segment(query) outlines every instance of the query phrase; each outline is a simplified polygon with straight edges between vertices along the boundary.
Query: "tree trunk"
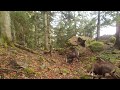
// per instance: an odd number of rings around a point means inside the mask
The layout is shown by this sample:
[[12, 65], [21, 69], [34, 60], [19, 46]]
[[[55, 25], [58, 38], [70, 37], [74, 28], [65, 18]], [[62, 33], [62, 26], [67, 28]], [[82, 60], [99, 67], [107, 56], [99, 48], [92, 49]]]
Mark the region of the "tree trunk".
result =
[[13, 38], [12, 37], [12, 42], [16, 42], [16, 35], [15, 26], [13, 22], [11, 22], [12, 27], [11, 30], [11, 34]]
[[12, 41], [11, 28], [11, 23], [10, 12], [8, 11], [1, 11], [0, 15], [1, 14], [0, 20], [1, 26], [1, 35], [2, 37], [0, 38], [3, 38], [4, 42], [7, 42], [5, 43], [10, 44]]
[[50, 53], [51, 55], [52, 47], [51, 41], [51, 37], [50, 33], [51, 35], [50, 24], [50, 12], [51, 14], [50, 10], [47, 15], [47, 24], [48, 36], [48, 47], [50, 51]]
[[21, 24], [21, 29], [20, 36], [21, 34], [20, 39], [20, 44], [24, 46], [25, 44], [25, 37], [24, 30], [25, 30], [23, 26]]
[[100, 34], [100, 11], [98, 11], [98, 16], [97, 29], [97, 35], [96, 40], [99, 40]]
[[114, 46], [119, 49], [120, 49], [120, 22], [116, 22], [116, 41]]
[[118, 19], [120, 16], [119, 12], [117, 10], [116, 17], [116, 43], [115, 41], [114, 47], [120, 49], [120, 20]]
[[75, 32], [74, 30], [75, 37], [77, 33], [76, 24], [77, 26], [76, 22], [77, 24], [76, 20], [75, 11], [74, 12], [74, 24], [75, 22], [74, 26]]
[[44, 23], [45, 35], [45, 50], [49, 50], [48, 41], [48, 28], [46, 27], [48, 27], [47, 23], [48, 25], [47, 21], [48, 13], [46, 10], [44, 13]]
[[34, 34], [35, 42], [35, 49], [36, 49], [38, 45], [37, 42], [37, 26], [35, 24], [35, 36]]

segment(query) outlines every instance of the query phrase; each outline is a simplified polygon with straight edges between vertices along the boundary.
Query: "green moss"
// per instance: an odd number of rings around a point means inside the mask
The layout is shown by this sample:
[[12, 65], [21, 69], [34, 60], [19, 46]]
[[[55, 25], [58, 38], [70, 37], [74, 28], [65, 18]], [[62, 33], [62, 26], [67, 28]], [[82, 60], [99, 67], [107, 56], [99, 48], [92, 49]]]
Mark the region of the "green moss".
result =
[[26, 74], [35, 74], [34, 69], [30, 68], [25, 68], [24, 71]]
[[90, 51], [97, 52], [103, 51], [104, 47], [103, 49], [104, 45], [104, 43], [102, 42], [97, 41], [93, 41], [89, 46], [89, 48], [92, 50]]
[[99, 55], [102, 59], [111, 61], [112, 62], [116, 62], [116, 60], [118, 60], [120, 55], [118, 54], [120, 53], [112, 54], [112, 52], [111, 51], [108, 52], [111, 52], [111, 53], [106, 52], [108, 53], [104, 52]]
[[90, 56], [90, 61], [93, 62], [94, 62], [96, 58], [97, 57], [93, 56], [91, 58]]
[[111, 43], [115, 43], [116, 39], [117, 38], [113, 36], [112, 35], [109, 39]]

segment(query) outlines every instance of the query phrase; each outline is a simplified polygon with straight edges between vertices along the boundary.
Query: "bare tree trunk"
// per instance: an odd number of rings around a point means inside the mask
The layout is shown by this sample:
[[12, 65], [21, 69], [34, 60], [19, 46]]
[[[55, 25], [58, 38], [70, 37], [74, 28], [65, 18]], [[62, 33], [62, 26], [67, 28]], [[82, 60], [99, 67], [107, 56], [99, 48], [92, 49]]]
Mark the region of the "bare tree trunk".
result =
[[2, 11], [0, 12], [1, 16], [0, 18], [1, 28], [1, 33], [2, 37], [4, 40], [5, 43], [6, 41], [9, 45], [12, 41], [11, 28], [11, 23], [10, 12], [8, 11]]
[[13, 38], [12, 37], [12, 42], [16, 42], [16, 35], [15, 26], [13, 22], [11, 23], [12, 25], [11, 34]]
[[96, 40], [99, 40], [100, 34], [100, 11], [98, 11], [98, 17], [97, 30], [97, 35]]
[[21, 45], [22, 43], [24, 47], [25, 43], [25, 39], [24, 28], [25, 27], [21, 26], [21, 33], [22, 31], [21, 36]]
[[50, 26], [51, 28], [50, 23], [50, 14], [51, 12], [49, 10], [48, 14], [47, 19], [48, 17], [47, 21], [48, 29], [48, 45], [50, 53], [51, 56], [52, 54], [52, 50], [51, 37], [51, 31]]
[[35, 36], [34, 34], [35, 42], [35, 50], [37, 47], [37, 26], [35, 24]]
[[114, 46], [119, 49], [120, 49], [120, 22], [116, 22], [116, 41]]
[[45, 33], [45, 50], [49, 50], [48, 41], [48, 28], [46, 27], [48, 27], [47, 23], [48, 25], [47, 20], [48, 14], [47, 16], [48, 12], [45, 11], [44, 14], [44, 23], [45, 27], [44, 25]]
[[76, 26], [76, 18], [75, 14], [76, 15], [74, 10], [74, 20], [75, 26], [74, 24], [75, 33], [74, 31], [75, 37], [77, 33]]

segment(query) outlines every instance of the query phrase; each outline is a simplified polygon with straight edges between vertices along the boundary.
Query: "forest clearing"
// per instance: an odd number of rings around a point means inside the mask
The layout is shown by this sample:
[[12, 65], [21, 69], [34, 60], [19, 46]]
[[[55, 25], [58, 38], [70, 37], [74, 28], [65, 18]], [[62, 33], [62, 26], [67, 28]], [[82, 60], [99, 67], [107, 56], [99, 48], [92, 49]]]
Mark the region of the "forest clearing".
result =
[[[0, 14], [0, 79], [120, 79], [120, 25], [119, 21], [120, 13], [119, 11], [1, 11]], [[113, 23], [116, 23], [116, 35], [106, 35], [100, 36], [100, 28], [109, 25], [113, 25]]]

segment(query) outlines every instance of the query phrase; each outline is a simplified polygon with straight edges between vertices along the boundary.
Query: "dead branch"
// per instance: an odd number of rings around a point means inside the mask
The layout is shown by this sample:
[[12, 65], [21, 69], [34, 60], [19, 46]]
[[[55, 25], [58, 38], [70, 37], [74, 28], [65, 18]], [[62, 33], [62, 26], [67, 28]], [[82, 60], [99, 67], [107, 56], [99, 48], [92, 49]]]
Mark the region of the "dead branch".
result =
[[15, 43], [15, 45], [14, 43], [15, 47], [25, 50], [34, 54], [38, 54], [38, 53], [30, 49], [20, 45]]

